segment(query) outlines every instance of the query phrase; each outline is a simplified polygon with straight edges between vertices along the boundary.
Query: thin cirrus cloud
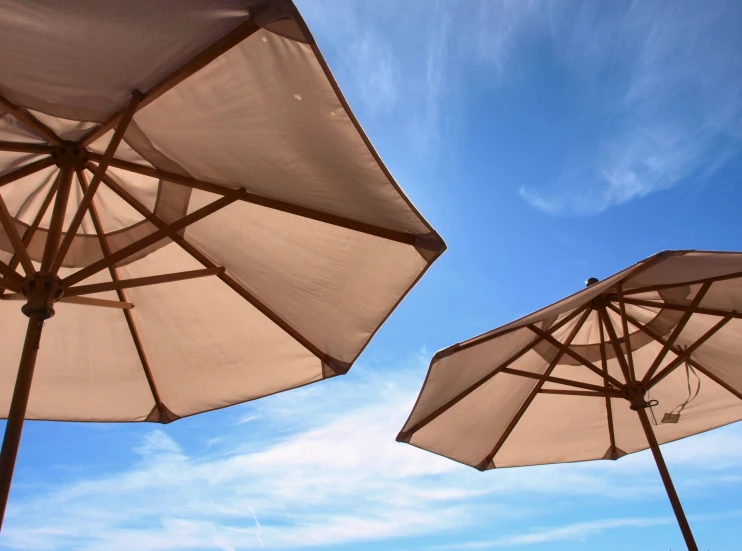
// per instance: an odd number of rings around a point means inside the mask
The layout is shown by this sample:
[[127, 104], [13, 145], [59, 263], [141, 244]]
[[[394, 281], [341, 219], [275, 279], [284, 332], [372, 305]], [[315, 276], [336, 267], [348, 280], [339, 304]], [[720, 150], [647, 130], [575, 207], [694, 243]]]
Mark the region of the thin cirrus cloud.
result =
[[[15, 496], [4, 527], [4, 547], [19, 550], [46, 549], [163, 551], [181, 549], [296, 549], [381, 541], [403, 545], [412, 538], [464, 533], [471, 536], [494, 528], [506, 535], [488, 545], [526, 545], [540, 541], [582, 539], [621, 526], [647, 527], [619, 519], [586, 519], [573, 525], [534, 531], [526, 527], [556, 522], [547, 506], [557, 498], [597, 497], [619, 507], [665, 499], [651, 456], [643, 452], [615, 461], [524, 468], [482, 473], [393, 440], [420, 389], [421, 358], [415, 359], [384, 377], [360, 366], [345, 378], [283, 394], [212, 417], [222, 438], [207, 448], [190, 439], [179, 442], [162, 430], [151, 430], [132, 446], [132, 459], [116, 470], [46, 486], [27, 486]], [[742, 435], [735, 426], [667, 445], [666, 454], [680, 488], [703, 493], [719, 485], [739, 484], [729, 480], [741, 467]], [[233, 422], [249, 413], [260, 418], [243, 425]], [[569, 517], [580, 519], [586, 512], [572, 512]]]
[[[411, 0], [402, 4], [388, 0], [374, 3], [338, 0], [320, 3], [299, 3], [322, 45], [329, 51], [332, 68], [351, 97], [360, 99], [359, 110], [372, 117], [386, 116], [397, 124], [404, 119], [410, 141], [423, 155], [451, 145], [452, 134], [447, 129], [459, 112], [455, 103], [477, 88], [497, 86], [519, 67], [524, 44], [541, 43], [558, 65], [560, 75], [580, 97], [571, 104], [567, 124], [575, 125], [577, 139], [570, 140], [566, 166], [555, 166], [553, 177], [519, 186], [519, 195], [536, 209], [555, 215], [591, 215], [692, 179], [703, 183], [739, 149], [742, 133], [742, 37], [735, 24], [742, 15], [742, 4], [733, 0], [715, 0], [708, 3], [647, 1], [621, 2], [555, 2], [547, 0], [483, 0], [468, 2], [465, 11], [457, 3]], [[565, 144], [553, 144], [557, 156]]]
[[520, 187], [520, 195], [535, 208], [553, 214], [590, 215], [693, 179], [702, 184], [738, 150], [742, 136], [742, 63], [738, 54], [742, 47], [742, 40], [735, 23], [742, 14], [739, 2], [720, 0], [703, 4], [650, 1], [623, 3], [620, 7], [609, 4], [577, 4], [551, 18], [549, 42], [564, 60], [564, 70], [576, 88], [585, 90], [585, 108], [597, 112], [604, 123], [602, 128], [592, 133], [590, 141], [597, 145], [586, 144], [582, 161], [545, 184]]

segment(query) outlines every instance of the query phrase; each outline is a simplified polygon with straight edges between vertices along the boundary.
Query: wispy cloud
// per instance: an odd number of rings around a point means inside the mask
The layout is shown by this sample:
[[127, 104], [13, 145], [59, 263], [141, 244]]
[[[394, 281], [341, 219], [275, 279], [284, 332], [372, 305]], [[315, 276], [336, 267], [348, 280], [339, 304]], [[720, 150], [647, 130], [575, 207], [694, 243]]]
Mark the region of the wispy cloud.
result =
[[548, 0], [481, 0], [469, 2], [464, 10], [459, 3], [412, 0], [402, 3], [388, 0], [372, 3], [344, 0], [300, 4], [328, 57], [336, 75], [366, 120], [383, 118], [408, 134], [412, 146], [424, 156], [453, 145], [451, 127], [463, 124], [455, 118], [464, 112], [469, 117], [479, 116], [462, 109], [461, 102], [505, 81], [524, 61], [536, 63], [528, 48], [539, 42], [571, 92], [568, 117], [554, 115], [556, 120], [578, 127], [577, 138], [554, 144], [554, 152], [567, 151], [564, 161], [555, 165], [553, 178], [525, 184], [519, 187], [520, 196], [538, 210], [557, 215], [589, 215], [676, 186], [692, 178], [702, 184], [738, 150], [742, 136], [742, 63], [737, 52], [742, 51], [742, 38], [735, 23], [742, 15], [742, 6], [733, 0], [716, 0], [710, 3], [671, 3], [654, 0], [627, 2], [555, 2]]
[[[169, 429], [151, 430], [134, 446], [131, 465], [103, 475], [77, 474], [74, 480], [16, 490], [3, 530], [4, 546], [12, 549], [139, 550], [289, 548], [317, 547], [438, 534], [490, 525], [493, 514], [502, 519], [528, 519], [526, 526], [539, 520], [538, 504], [572, 496], [610, 498], [612, 503], [665, 499], [652, 459], [644, 452], [617, 461], [502, 470], [484, 474], [393, 440], [419, 390], [422, 359], [416, 358], [405, 367], [380, 376], [358, 366], [349, 376], [269, 398], [224, 414], [218, 452], [177, 442]], [[735, 474], [740, 466], [742, 436], [732, 427], [666, 446], [666, 454], [679, 488], [689, 493], [706, 491], [710, 484], [735, 484], [718, 478]], [[575, 528], [546, 533], [554, 537], [586, 537], [613, 525], [581, 523]], [[248, 414], [263, 416], [244, 426], [229, 420]], [[683, 480], [692, 473], [691, 485], [685, 486]], [[246, 435], [263, 435], [247, 441]]]
[[606, 3], [572, 3], [559, 13], [551, 12], [549, 40], [563, 61], [566, 78], [572, 79], [574, 88], [584, 95], [584, 110], [600, 115], [593, 125], [599, 129], [590, 136], [596, 146], [585, 145], [582, 163], [548, 183], [520, 187], [520, 195], [537, 209], [554, 214], [594, 214], [609, 208], [677, 185], [689, 179], [704, 181], [738, 150], [742, 136], [742, 63], [737, 52], [742, 48], [742, 40], [735, 23], [742, 14], [741, 6], [738, 2], [721, 0], [702, 5], [693, 3], [669, 3], [650, 0], [617, 5]]

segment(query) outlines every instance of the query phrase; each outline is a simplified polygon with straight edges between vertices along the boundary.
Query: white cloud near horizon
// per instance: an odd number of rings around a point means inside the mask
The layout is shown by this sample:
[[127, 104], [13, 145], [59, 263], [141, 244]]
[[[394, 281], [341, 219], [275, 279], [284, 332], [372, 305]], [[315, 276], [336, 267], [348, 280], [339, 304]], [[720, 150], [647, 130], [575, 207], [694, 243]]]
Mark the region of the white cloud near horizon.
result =
[[[223, 421], [221, 441], [206, 449], [176, 441], [166, 428], [148, 431], [141, 442], [132, 442], [135, 460], [119, 469], [103, 471], [92, 465], [94, 474], [14, 491], [3, 532], [3, 547], [19, 550], [47, 549], [160, 551], [182, 549], [290, 549], [346, 545], [367, 541], [394, 541], [461, 530], [473, 533], [479, 527], [492, 527], [493, 516], [511, 533], [514, 520], [524, 526], [540, 525], [553, 498], [608, 498], [611, 503], [648, 503], [666, 499], [651, 456], [643, 452], [615, 461], [513, 469], [483, 473], [394, 441], [420, 387], [422, 360], [416, 358], [405, 368], [381, 376], [359, 366], [349, 376], [279, 395], [211, 417]], [[742, 464], [742, 435], [738, 427], [730, 427], [664, 446], [681, 494], [706, 493], [713, 484], [738, 484], [729, 480]], [[549, 528], [550, 538], [584, 538], [613, 527], [612, 521], [585, 519], [574, 528]], [[533, 529], [503, 538], [507, 545], [525, 545], [534, 541]], [[245, 425], [232, 422], [250, 413], [259, 417]], [[246, 431], [261, 436], [257, 439], [245, 439]], [[693, 477], [687, 487], [682, 480]]]

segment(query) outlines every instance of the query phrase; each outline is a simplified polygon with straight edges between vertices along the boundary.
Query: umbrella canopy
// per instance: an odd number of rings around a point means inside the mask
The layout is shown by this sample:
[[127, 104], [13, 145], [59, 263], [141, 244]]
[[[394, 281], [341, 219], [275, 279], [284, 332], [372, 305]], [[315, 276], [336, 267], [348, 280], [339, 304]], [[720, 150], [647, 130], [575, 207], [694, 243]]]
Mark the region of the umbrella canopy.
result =
[[[673, 251], [660, 253], [602, 281], [590, 279], [585, 290], [512, 323], [438, 352], [433, 358], [418, 401], [397, 439], [483, 470], [506, 467], [603, 459], [613, 459], [651, 447], [665, 476], [666, 472], [657, 445], [742, 420], [742, 253]], [[667, 476], [675, 513], [682, 511]], [[646, 410], [650, 408], [656, 422], [649, 422]]]
[[7, 487], [23, 418], [72, 421], [171, 421], [346, 373], [381, 324], [446, 246], [404, 195], [368, 141], [332, 77], [308, 29], [291, 2], [284, 0], [120, 0], [88, 1], [0, 2], [0, 279], [3, 363], [0, 367], [0, 416], [9, 418], [0, 470]]

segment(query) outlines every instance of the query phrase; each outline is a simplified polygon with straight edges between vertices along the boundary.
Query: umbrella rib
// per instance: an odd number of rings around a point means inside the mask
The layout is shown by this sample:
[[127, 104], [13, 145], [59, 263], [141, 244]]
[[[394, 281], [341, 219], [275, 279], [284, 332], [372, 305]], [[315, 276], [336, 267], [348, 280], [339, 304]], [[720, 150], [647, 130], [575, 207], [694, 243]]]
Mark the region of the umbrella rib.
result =
[[13, 171], [0, 176], [0, 187], [4, 186], [18, 180], [51, 166], [55, 164], [55, 158], [49, 156], [32, 163], [25, 165]]
[[7, 208], [8, 207], [0, 195], [0, 223], [5, 231], [5, 233], [8, 238], [15, 253], [18, 258], [26, 276], [32, 276], [36, 271], [23, 241]]
[[45, 124], [40, 121], [29, 112], [21, 108], [0, 95], [0, 104], [8, 111], [10, 115], [26, 125], [38, 135], [44, 138], [48, 141], [56, 145], [62, 145], [63, 140]]
[[608, 400], [611, 398], [617, 398], [622, 396], [615, 392], [603, 392], [579, 390], [546, 389], [541, 388], [538, 392], [542, 394], [567, 395], [574, 396], [599, 397]]
[[724, 317], [732, 313], [733, 317], [742, 319], [742, 314], [735, 312], [722, 310], [718, 309], [704, 308], [697, 307], [691, 310], [690, 305], [683, 305], [671, 303], [651, 301], [647, 300], [631, 299], [626, 298], [625, 301], [628, 304], [650, 308], [664, 309], [695, 313], [699, 314]]
[[627, 322], [625, 315], [626, 314], [625, 307], [622, 285], [618, 284], [616, 287], [617, 295], [620, 311], [620, 315], [622, 323], [622, 327], [624, 338], [626, 356], [628, 363], [628, 370], [631, 382], [636, 382], [636, 376], [634, 367], [633, 356]]
[[681, 353], [671, 362], [655, 375], [648, 383], [648, 388], [652, 388], [679, 366], [695, 351], [732, 319], [732, 315], [728, 315], [716, 324], [691, 345], [683, 349]]
[[24, 280], [16, 271], [6, 264], [0, 260], [0, 274], [4, 275], [3, 285], [12, 286], [19, 290], [24, 281]]
[[73, 296], [71, 297], [63, 297], [58, 300], [58, 302], [70, 303], [74, 304], [91, 306], [95, 306], [121, 309], [126, 310], [134, 309], [134, 303], [123, 301], [117, 301], [105, 299], [100, 299], [91, 297]]
[[41, 144], [22, 142], [18, 142], [0, 141], [0, 151], [28, 153], [51, 154], [55, 151], [55, 147], [47, 144]]
[[99, 186], [102, 177], [105, 173], [110, 163], [142, 98], [141, 92], [135, 90], [127, 107], [120, 119], [113, 136], [106, 148], [105, 152], [99, 163], [92, 179], [79, 204], [76, 212], [67, 229], [65, 236], [60, 245], [53, 263], [49, 272], [56, 275], [63, 262], [68, 250], [76, 236], [77, 231]]
[[[189, 77], [197, 72], [238, 44], [249, 37], [260, 29], [251, 17], [237, 26], [224, 36], [213, 43], [163, 79], [146, 92], [139, 105], [138, 109], [142, 109]], [[77, 143], [81, 146], [87, 146], [103, 135], [115, 126], [124, 113], [123, 109], [115, 113], [99, 126], [95, 128], [81, 138]]]
[[[428, 237], [424, 237], [385, 228], [297, 205], [247, 192], [241, 201], [309, 219], [401, 243], [436, 252], [442, 252], [445, 246], [441, 240]], [[112, 158], [110, 164], [111, 166], [139, 174], [216, 194], [223, 195], [233, 192], [235, 188], [186, 176], [156, 168], [149, 167], [120, 159]], [[91, 152], [88, 157], [95, 160], [101, 159], [102, 155]]]
[[[536, 337], [487, 375], [460, 393], [407, 430], [400, 433], [397, 438], [398, 441], [406, 439], [426, 425], [434, 420], [446, 411], [490, 380], [504, 368], [515, 362], [544, 339], [537, 335]], [[585, 311], [588, 307], [586, 306], [575, 310], [548, 330], [551, 333], [561, 328], [567, 323]]]
[[62, 280], [62, 287], [66, 289], [104, 269], [115, 264], [164, 239], [169, 237], [173, 232], [177, 232], [238, 200], [243, 190], [237, 190], [230, 196], [226, 196], [194, 211], [187, 215], [111, 254], [108, 258], [104, 258], [70, 275]]
[[[124, 309], [123, 313], [144, 373], [157, 408], [161, 416], [166, 415], [166, 409], [163, 404], [151, 370], [149, 362], [147, 357], [132, 314], [129, 310]], [[111, 252], [109, 245], [94, 203], [90, 201], [89, 210], [104, 258], [110, 256]], [[77, 174], [79, 182], [84, 194], [87, 190], [87, 180], [83, 170], [78, 170]], [[109, 266], [109, 272], [111, 277], [114, 282], [120, 281], [118, 271], [115, 266]], [[116, 289], [117, 296], [121, 302], [128, 300], [123, 289]]]
[[653, 292], [680, 287], [698, 285], [710, 282], [718, 282], [733, 279], [737, 279], [742, 277], [742, 272], [734, 272], [734, 273], [710, 277], [686, 282], [667, 284], [661, 284], [644, 287], [636, 288], [624, 292], [624, 296]]
[[[342, 362], [336, 360], [320, 349], [253, 295], [226, 273], [221, 273], [216, 276], [264, 315], [308, 350], [320, 360], [330, 366], [339, 366]], [[168, 232], [168, 236], [206, 268], [215, 268], [216, 265], [178, 233], [171, 230], [169, 226], [111, 178], [104, 174], [103, 180], [105, 184], [151, 223], [161, 229]]]
[[669, 337], [667, 342], [663, 347], [658, 355], [655, 359], [642, 380], [642, 384], [646, 386], [649, 382], [670, 349], [680, 335], [685, 326], [693, 315], [695, 308], [697, 308], [705, 295], [713, 283], [709, 281], [703, 284], [697, 293], [690, 305], [688, 311], [685, 312]]
[[71, 189], [74, 166], [70, 163], [66, 163], [62, 165], [58, 179], [59, 183], [53, 209], [42, 257], [41, 268], [41, 272], [48, 272], [48, 268], [52, 264], [56, 250], [61, 238], [63, 225], [66, 213], [66, 209]]
[[[31, 225], [24, 234], [23, 238], [23, 242], [26, 247], [28, 247], [51, 203], [57, 191], [61, 175], [61, 170], [55, 179], [38, 212]], [[9, 269], [14, 272], [20, 260], [18, 256], [14, 255], [11, 259], [8, 265]], [[4, 289], [0, 289], [0, 299], [4, 293]]]
[[608, 335], [625, 380], [627, 383], [631, 381], [627, 363], [622, 351], [618, 343], [618, 338], [616, 333], [605, 307], [602, 307], [599, 314], [603, 324], [608, 332]]
[[[570, 332], [565, 342], [565, 347], [558, 350], [554, 358], [550, 363], [544, 373], [521, 406], [493, 448], [481, 462], [476, 467], [484, 471], [500, 450], [539, 392], [550, 377], [551, 374], [557, 366], [562, 357], [590, 315], [592, 309], [588, 307]], [[503, 372], [509, 373], [506, 367]]]
[[[547, 376], [517, 369], [509, 368], [505, 367], [500, 372], [509, 374], [553, 383], [596, 392], [605, 392], [605, 387], [558, 377]], [[614, 396], [621, 397], [622, 395], [617, 389]]]
[[[617, 449], [615, 435], [615, 430], [612, 409], [612, 404], [609, 396], [605, 399], [608, 430], [609, 433], [610, 449], [611, 454], [617, 454]], [[605, 337], [602, 318], [599, 315], [598, 321], [600, 340], [601, 365], [604, 373], [608, 373]], [[605, 388], [608, 389], [607, 379], [604, 383]]]
[[[716, 376], [711, 371], [696, 360], [691, 358], [687, 358], [688, 363], [696, 369], [727, 390], [742, 401], [742, 392], [738, 391]], [[628, 321], [655, 341], [664, 346], [667, 341], [644, 324], [635, 319], [631, 316], [627, 315]], [[672, 346], [672, 351], [677, 355], [683, 354], [683, 350], [676, 346]]]
[[65, 296], [78, 296], [114, 290], [122, 290], [132, 288], [179, 281], [221, 274], [224, 273], [224, 267], [218, 267], [149, 276], [136, 278], [113, 280], [115, 281], [71, 287], [65, 291]]
[[527, 327], [532, 331], [557, 348], [576, 360], [603, 379], [606, 379], [621, 390], [624, 386], [621, 382], [608, 374], [603, 372], [583, 356], [571, 349], [566, 345], [561, 343], [551, 335], [547, 334], [542, 330], [530, 323]]

